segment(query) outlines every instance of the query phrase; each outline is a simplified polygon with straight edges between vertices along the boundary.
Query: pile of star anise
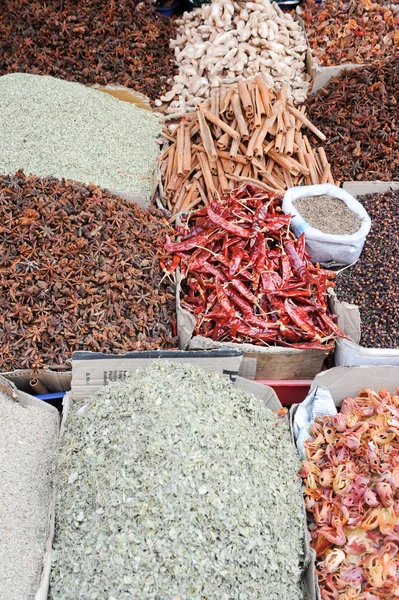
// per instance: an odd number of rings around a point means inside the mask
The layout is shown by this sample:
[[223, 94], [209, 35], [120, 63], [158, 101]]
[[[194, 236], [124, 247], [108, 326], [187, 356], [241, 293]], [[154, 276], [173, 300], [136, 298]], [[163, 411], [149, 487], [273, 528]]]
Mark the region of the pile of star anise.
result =
[[161, 246], [166, 234], [174, 234], [162, 212], [153, 208], [146, 210], [112, 195], [93, 185], [86, 186], [72, 181], [60, 181], [51, 177], [43, 179], [18, 172], [15, 176], [0, 176], [0, 372], [20, 368], [40, 368], [46, 365], [63, 365], [73, 351], [82, 350], [121, 353], [128, 351], [173, 348], [177, 346], [173, 333], [175, 318], [175, 301], [173, 284], [160, 268], [159, 261], [166, 255]]
[[43, 2], [27, 0], [9, 0], [0, 3], [0, 75], [13, 72], [26, 72], [53, 76], [86, 84], [123, 85], [145, 94], [154, 100], [165, 92], [167, 80], [174, 72], [173, 52], [169, 47], [169, 39], [174, 36], [174, 23], [172, 19], [161, 16], [156, 12], [154, 4], [149, 0], [109, 0], [47, 0]]

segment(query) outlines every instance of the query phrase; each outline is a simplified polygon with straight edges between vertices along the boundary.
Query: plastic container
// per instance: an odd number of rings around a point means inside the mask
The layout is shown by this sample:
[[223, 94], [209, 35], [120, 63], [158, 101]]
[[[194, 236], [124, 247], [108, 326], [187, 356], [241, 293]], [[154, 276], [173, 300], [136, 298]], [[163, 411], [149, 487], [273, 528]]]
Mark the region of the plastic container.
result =
[[256, 380], [256, 382], [272, 388], [275, 392], [283, 406], [288, 407], [301, 402], [305, 399], [310, 389], [313, 380]]
[[41, 400], [54, 407], [61, 412], [62, 412], [62, 408], [64, 396], [65, 396], [66, 392], [55, 392], [51, 393], [39, 394], [35, 395], [36, 398]]
[[167, 7], [165, 6], [158, 6], [156, 7], [156, 11], [160, 14], [164, 16], [172, 17], [174, 15], [175, 11], [179, 4], [178, 0], [174, 0], [176, 1], [171, 5]]
[[[306, 241], [306, 248], [310, 255], [312, 262], [317, 263], [343, 265], [350, 265], [357, 261], [361, 253], [366, 238], [370, 230], [371, 220], [365, 209], [356, 199], [343, 189], [330, 184], [320, 184], [322, 185], [302, 186], [291, 188], [285, 193], [282, 205], [283, 212], [293, 215], [291, 223], [294, 233], [298, 236], [304, 233]], [[295, 207], [295, 200], [304, 197], [319, 196], [324, 195], [337, 198], [343, 201], [351, 211], [359, 217], [360, 221], [359, 229], [354, 234], [338, 235], [329, 234], [313, 227], [308, 223], [304, 219]]]

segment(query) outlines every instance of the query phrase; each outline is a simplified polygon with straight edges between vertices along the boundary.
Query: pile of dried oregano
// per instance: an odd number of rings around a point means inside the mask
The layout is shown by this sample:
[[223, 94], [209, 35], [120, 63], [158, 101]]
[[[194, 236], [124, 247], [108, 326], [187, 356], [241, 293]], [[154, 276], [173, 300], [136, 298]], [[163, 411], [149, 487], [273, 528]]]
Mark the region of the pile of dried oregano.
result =
[[304, 537], [301, 489], [296, 473], [299, 464], [290, 441], [287, 425], [252, 395], [239, 391], [219, 375], [210, 375], [191, 365], [154, 361], [151, 366], [102, 389], [85, 403], [75, 405], [62, 444], [59, 462], [58, 516], [54, 549], [51, 598], [59, 600], [204, 600], [282, 600], [300, 600], [303, 596], [300, 584]]

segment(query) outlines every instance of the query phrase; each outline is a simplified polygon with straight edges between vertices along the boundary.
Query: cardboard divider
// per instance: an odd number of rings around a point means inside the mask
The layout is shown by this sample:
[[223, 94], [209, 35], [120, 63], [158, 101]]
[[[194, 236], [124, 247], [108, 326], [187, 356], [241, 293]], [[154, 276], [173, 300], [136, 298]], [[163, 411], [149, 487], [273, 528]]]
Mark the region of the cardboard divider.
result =
[[364, 195], [377, 193], [381, 194], [391, 190], [399, 190], [399, 181], [381, 181], [378, 180], [374, 181], [348, 181], [343, 183], [343, 189], [347, 191], [353, 196], [358, 197]]
[[145, 352], [129, 352], [125, 354], [115, 355], [87, 352], [75, 352], [72, 357], [72, 388], [71, 395], [73, 399], [83, 399], [89, 397], [101, 387], [112, 381], [123, 380], [128, 372], [133, 372], [148, 365], [150, 361], [162, 359], [178, 362], [190, 363], [202, 368], [209, 373], [218, 372], [234, 382], [239, 374], [239, 369], [242, 358], [242, 351], [231, 349], [216, 350], [195, 352], [187, 352], [172, 350]]

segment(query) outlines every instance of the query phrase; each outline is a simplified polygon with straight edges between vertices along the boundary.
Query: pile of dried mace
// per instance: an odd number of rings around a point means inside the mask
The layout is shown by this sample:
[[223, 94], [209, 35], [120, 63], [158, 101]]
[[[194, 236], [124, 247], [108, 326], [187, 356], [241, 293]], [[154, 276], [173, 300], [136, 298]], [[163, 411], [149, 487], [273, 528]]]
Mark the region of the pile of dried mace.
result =
[[398, 292], [398, 280], [399, 258], [397, 241], [399, 234], [399, 190], [386, 192], [385, 194], [371, 194], [358, 198], [365, 208], [372, 219], [371, 230], [366, 240], [361, 257], [353, 267], [342, 272], [336, 279], [336, 292], [339, 300], [353, 303], [359, 306], [361, 319], [361, 345], [372, 348], [399, 348], [399, 329], [397, 318], [399, 309]]
[[310, 120], [321, 129], [327, 138], [323, 145], [331, 165], [335, 181], [356, 180], [380, 180], [389, 181], [399, 179], [399, 51], [389, 59], [374, 63], [367, 67], [344, 72], [329, 82], [328, 86], [307, 99], [307, 104]]
[[86, 84], [123, 85], [146, 94], [153, 100], [165, 92], [167, 79], [174, 73], [173, 53], [169, 46], [169, 39], [174, 36], [175, 29], [173, 20], [158, 14], [151, 0], [119, 0], [115, 2], [104, 2], [100, 0], [47, 0], [43, 2], [33, 2], [29, 0], [9, 0], [1, 3], [0, 26], [0, 74], [23, 72], [52, 76]]
[[160, 246], [165, 235], [172, 232], [159, 209], [144, 210], [135, 204], [124, 201], [95, 186], [51, 178], [41, 179], [18, 172], [15, 176], [0, 176], [0, 371], [22, 368], [39, 368], [45, 365], [63, 364], [73, 351], [82, 350], [119, 353], [134, 350], [147, 350], [177, 347], [171, 328], [175, 318], [173, 286], [164, 276], [158, 264], [164, 253]]
[[396, 2], [367, 0], [352, 0], [348, 3], [343, 0], [326, 0], [321, 4], [311, 0], [306, 0], [301, 15], [305, 22], [306, 30], [313, 55], [324, 66], [331, 66], [349, 63], [363, 64], [376, 59], [392, 55], [399, 46], [399, 8]]

